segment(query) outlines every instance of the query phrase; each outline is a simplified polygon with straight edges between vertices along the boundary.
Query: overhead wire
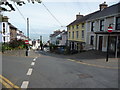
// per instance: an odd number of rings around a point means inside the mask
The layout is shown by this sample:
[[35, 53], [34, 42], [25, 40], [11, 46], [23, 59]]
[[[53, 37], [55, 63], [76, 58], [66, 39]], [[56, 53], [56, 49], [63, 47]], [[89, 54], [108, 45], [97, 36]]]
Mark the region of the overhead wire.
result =
[[17, 9], [19, 13], [25, 21], [26, 23], [26, 20], [24, 16], [17, 6], [16, 7], [15, 3], [13, 3], [16, 8]]
[[61, 23], [53, 14], [47, 7], [43, 2], [41, 2], [42, 4], [45, 8], [50, 14], [60, 25], [61, 27], [62, 25]]

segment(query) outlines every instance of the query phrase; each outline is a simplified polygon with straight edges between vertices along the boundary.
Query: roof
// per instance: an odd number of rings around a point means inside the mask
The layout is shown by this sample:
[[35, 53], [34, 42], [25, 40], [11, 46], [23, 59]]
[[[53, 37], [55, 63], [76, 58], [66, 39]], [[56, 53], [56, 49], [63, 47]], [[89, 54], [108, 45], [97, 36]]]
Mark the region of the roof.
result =
[[55, 33], [50, 35], [50, 37], [54, 37], [58, 36], [61, 32], [57, 33]]
[[17, 29], [17, 28], [10, 23], [8, 23], [10, 26], [10, 28]]
[[88, 20], [96, 19], [99, 18], [111, 15], [120, 13], [120, 2], [118, 3], [113, 5], [106, 8], [101, 11], [99, 10], [100, 11], [90, 17]]
[[93, 15], [99, 12], [100, 11], [96, 11], [94, 12], [82, 17], [82, 18], [76, 20], [69, 24], [68, 26], [73, 25], [79, 24], [81, 21], [81, 23], [85, 21], [91, 17]]
[[91, 20], [99, 18], [106, 16], [107, 16], [120, 13], [120, 2], [116, 4], [108, 7], [104, 9], [101, 11], [99, 10], [94, 12], [82, 17], [83, 18], [81, 18], [77, 20], [75, 20], [67, 26], [67, 27], [71, 25], [75, 25], [85, 21], [87, 20]]

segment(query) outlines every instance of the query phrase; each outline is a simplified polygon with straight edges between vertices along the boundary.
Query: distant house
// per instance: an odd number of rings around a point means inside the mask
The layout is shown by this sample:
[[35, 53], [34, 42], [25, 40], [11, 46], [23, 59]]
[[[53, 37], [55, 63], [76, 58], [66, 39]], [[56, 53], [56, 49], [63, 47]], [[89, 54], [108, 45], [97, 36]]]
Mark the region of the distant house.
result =
[[50, 35], [50, 43], [54, 45], [61, 46], [65, 46], [67, 43], [67, 31], [63, 30], [64, 31], [57, 30], [55, 31], [54, 32], [54, 33]]
[[61, 31], [60, 30], [56, 30], [55, 32], [54, 30], [54, 33], [50, 35], [50, 44], [57, 45], [59, 44], [59, 39], [58, 39], [60, 36]]
[[67, 44], [68, 35], [67, 37], [67, 31], [63, 30], [60, 35], [59, 40], [59, 46], [66, 46]]
[[18, 30], [17, 31], [17, 40], [26, 40], [27, 37], [26, 37], [22, 31]]
[[16, 40], [17, 38], [17, 28], [10, 23], [9, 24], [10, 36], [10, 41]]

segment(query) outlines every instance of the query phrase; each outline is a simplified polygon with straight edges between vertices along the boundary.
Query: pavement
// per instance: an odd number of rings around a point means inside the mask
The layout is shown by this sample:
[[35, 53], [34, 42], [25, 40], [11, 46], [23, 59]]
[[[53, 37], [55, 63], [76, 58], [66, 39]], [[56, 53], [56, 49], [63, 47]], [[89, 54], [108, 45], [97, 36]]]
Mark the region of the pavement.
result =
[[98, 67], [104, 67], [102, 68], [106, 67], [104, 68], [118, 69], [119, 68], [120, 70], [120, 61], [119, 63], [120, 59], [120, 58], [114, 58], [114, 55], [109, 55], [108, 62], [106, 62], [106, 53], [100, 51], [92, 50], [90, 51], [82, 52], [77, 54], [69, 55], [65, 55], [52, 53], [43, 51], [38, 51], [39, 53], [47, 56], [51, 56], [61, 58], [65, 58], [71, 61], [78, 62], [82, 64], [93, 66]]

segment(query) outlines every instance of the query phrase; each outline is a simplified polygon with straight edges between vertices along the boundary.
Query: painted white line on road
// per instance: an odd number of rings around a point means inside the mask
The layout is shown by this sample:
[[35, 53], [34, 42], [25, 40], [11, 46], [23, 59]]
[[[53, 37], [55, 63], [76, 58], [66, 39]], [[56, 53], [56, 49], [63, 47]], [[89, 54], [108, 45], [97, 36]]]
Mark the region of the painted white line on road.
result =
[[30, 68], [29, 69], [27, 73], [27, 75], [31, 75], [33, 70], [34, 69]]
[[33, 61], [36, 61], [36, 59], [33, 59]]
[[34, 66], [35, 64], [35, 62], [33, 62], [32, 61], [31, 66]]
[[29, 81], [23, 81], [22, 86], [21, 84], [21, 88], [28, 88]]

